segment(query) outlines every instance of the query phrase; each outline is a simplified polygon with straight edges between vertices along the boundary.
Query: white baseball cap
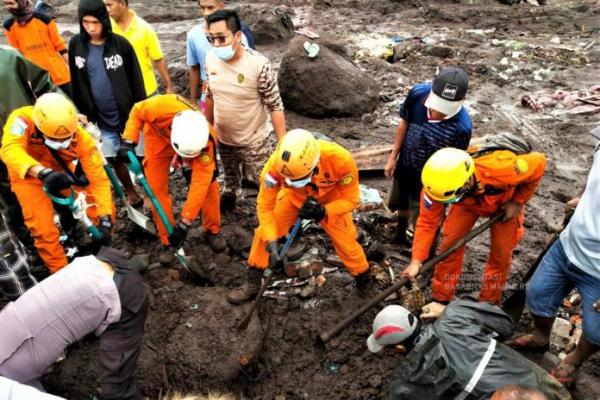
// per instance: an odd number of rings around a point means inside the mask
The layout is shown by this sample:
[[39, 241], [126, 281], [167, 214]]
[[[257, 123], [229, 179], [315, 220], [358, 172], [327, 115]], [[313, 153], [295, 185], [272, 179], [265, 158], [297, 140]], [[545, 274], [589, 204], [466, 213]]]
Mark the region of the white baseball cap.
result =
[[373, 323], [372, 333], [367, 340], [367, 346], [370, 352], [376, 353], [382, 350], [386, 345], [395, 345], [401, 343], [413, 334], [417, 326], [417, 317], [403, 307], [398, 305], [389, 305], [378, 313]]

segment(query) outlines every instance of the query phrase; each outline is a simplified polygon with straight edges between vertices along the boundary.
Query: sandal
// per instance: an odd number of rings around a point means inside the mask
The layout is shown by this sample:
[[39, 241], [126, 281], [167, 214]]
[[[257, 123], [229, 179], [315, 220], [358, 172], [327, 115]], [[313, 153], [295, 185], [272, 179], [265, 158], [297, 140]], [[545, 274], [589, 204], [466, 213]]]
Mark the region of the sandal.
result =
[[563, 360], [552, 369], [550, 373], [555, 379], [566, 387], [570, 386], [575, 382], [576, 376], [578, 369], [574, 364], [567, 363]]
[[516, 350], [532, 352], [537, 353], [544, 353], [549, 350], [549, 344], [541, 345], [533, 342], [534, 335], [530, 334], [517, 337], [507, 342], [505, 344]]

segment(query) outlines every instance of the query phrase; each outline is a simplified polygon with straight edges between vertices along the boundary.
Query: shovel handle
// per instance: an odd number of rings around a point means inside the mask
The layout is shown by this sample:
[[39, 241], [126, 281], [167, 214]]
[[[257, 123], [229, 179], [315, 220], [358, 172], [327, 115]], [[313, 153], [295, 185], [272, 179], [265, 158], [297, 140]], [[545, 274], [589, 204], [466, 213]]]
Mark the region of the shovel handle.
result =
[[[397, 291], [410, 281], [406, 278], [402, 279], [386, 289], [370, 300], [357, 310], [336, 325], [335, 327], [328, 331], [320, 333], [321, 340], [325, 343], [338, 334], [356, 319], [393, 293]], [[455, 251], [491, 227], [495, 223], [504, 217], [503, 212], [495, 215], [485, 222], [457, 241], [442, 253], [432, 258], [423, 264], [418, 272], [421, 274], [431, 269], [438, 263], [445, 259]]]
[[118, 198], [122, 199], [126, 197], [124, 193], [121, 185], [114, 171], [110, 165], [106, 164], [105, 163], [104, 168], [106, 173], [113, 187]]
[[158, 214], [160, 219], [169, 235], [173, 232], [173, 228], [167, 216], [155, 195], [153, 191], [149, 185], [145, 177], [140, 163], [133, 151], [128, 152], [129, 163], [127, 163], [128, 167], [136, 176], [136, 177], [140, 182], [146, 193], [150, 199], [154, 207]]

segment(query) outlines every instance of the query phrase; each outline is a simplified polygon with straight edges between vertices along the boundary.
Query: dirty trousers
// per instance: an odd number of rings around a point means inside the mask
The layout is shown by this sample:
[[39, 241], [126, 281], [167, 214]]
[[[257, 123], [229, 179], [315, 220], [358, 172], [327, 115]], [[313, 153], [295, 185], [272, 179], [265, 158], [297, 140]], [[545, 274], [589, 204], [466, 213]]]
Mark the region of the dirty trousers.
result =
[[217, 146], [223, 167], [224, 173], [224, 191], [234, 193], [239, 195], [241, 191], [241, 180], [245, 178], [249, 181], [259, 186], [261, 172], [271, 154], [272, 145], [269, 138], [258, 143], [241, 147], [231, 146], [221, 143]]
[[[170, 167], [173, 156], [173, 153], [167, 153], [163, 155], [146, 156], [144, 168], [147, 180], [156, 197], [172, 225], [176, 224], [172, 209], [172, 200], [169, 194], [168, 183]], [[202, 226], [209, 232], [215, 234], [220, 232], [219, 186], [216, 180], [210, 183], [207, 195], [201, 210], [202, 220]], [[168, 234], [156, 210], [152, 206], [153, 217], [158, 230], [159, 236], [163, 245], [169, 245]]]
[[[352, 217], [352, 213], [348, 213], [340, 215], [327, 216], [319, 223], [331, 239], [336, 252], [348, 270], [353, 276], [357, 276], [368, 270], [368, 263], [364, 252], [357, 240], [357, 232]], [[277, 222], [277, 233], [278, 237], [282, 237], [287, 233], [298, 217], [299, 209], [290, 202], [288, 196], [284, 195], [278, 199], [274, 209], [275, 219]], [[259, 269], [266, 269], [268, 265], [268, 253], [266, 249], [267, 241], [262, 239], [261, 230], [260, 225], [255, 231], [255, 233], [248, 261], [249, 267]]]
[[[522, 214], [505, 222], [497, 222], [491, 228], [491, 235], [490, 252], [484, 269], [479, 300], [483, 302], [499, 303], [502, 295], [511, 265], [513, 250], [523, 236], [524, 231], [523, 227], [524, 215]], [[432, 285], [432, 296], [434, 300], [446, 302], [453, 299], [456, 287], [460, 279], [463, 263], [465, 247], [463, 246], [443, 261], [436, 265]], [[455, 205], [451, 209], [444, 223], [442, 240], [440, 248], [440, 254], [462, 237], [468, 234], [480, 216], [489, 217], [490, 213], [479, 212], [475, 209], [467, 206]], [[462, 278], [465, 289], [469, 289], [475, 282], [472, 276], [468, 275]]]
[[[55, 273], [68, 264], [67, 259], [59, 239], [60, 234], [58, 229], [54, 222], [54, 206], [49, 196], [44, 192], [42, 183], [36, 180], [25, 180], [16, 182], [12, 184], [12, 188], [21, 206], [25, 223], [30, 232], [39, 255], [51, 273]], [[94, 204], [97, 203], [94, 197], [86, 192], [86, 202], [91, 206], [86, 210], [89, 217], [96, 220], [98, 216]]]

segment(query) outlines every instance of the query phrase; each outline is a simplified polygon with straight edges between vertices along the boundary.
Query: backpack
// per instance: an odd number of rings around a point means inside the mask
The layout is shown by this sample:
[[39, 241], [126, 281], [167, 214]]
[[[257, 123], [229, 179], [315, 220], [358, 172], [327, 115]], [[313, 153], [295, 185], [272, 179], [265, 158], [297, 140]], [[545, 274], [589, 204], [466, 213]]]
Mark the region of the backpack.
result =
[[533, 151], [532, 147], [525, 138], [509, 132], [501, 132], [495, 134], [489, 135], [479, 140], [471, 145], [468, 151], [473, 158], [475, 158], [483, 156], [499, 150], [507, 150], [512, 152], [517, 155], [527, 154]]

